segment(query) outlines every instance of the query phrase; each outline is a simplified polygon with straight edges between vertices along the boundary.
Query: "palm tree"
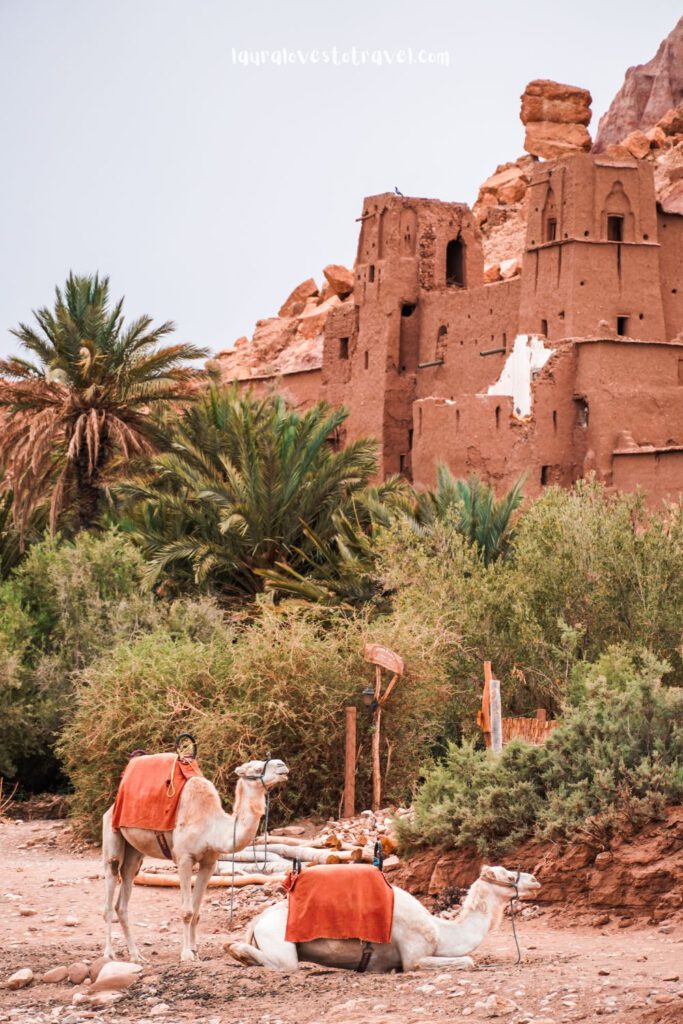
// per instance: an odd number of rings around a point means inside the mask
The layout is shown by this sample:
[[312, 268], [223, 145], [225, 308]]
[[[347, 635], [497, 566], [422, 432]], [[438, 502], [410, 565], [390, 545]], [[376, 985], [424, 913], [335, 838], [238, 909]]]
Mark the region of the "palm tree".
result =
[[439, 464], [437, 468], [437, 488], [419, 493], [413, 515], [418, 527], [428, 528], [438, 521], [451, 520], [457, 529], [470, 543], [478, 548], [486, 565], [506, 554], [513, 534], [512, 516], [523, 500], [522, 489], [525, 477], [520, 478], [504, 496], [497, 500], [492, 485], [484, 483], [475, 473], [466, 480], [454, 478], [445, 464]]
[[5, 487], [14, 490], [14, 518], [24, 530], [35, 508], [50, 501], [50, 528], [54, 532], [59, 518], [71, 512], [80, 528], [90, 528], [99, 516], [108, 476], [115, 459], [151, 453], [162, 441], [153, 411], [164, 403], [187, 399], [197, 372], [183, 364], [206, 354], [192, 344], [159, 345], [175, 328], [170, 321], [153, 328], [151, 318], [144, 315], [125, 327], [122, 312], [123, 299], [109, 308], [109, 279], [70, 274], [63, 292], [57, 287], [54, 311], [44, 308], [34, 311], [39, 330], [22, 323], [13, 333], [37, 361], [14, 357], [0, 361], [0, 407], [7, 411], [0, 444], [0, 461], [6, 469]]
[[146, 468], [123, 487], [134, 503], [131, 508], [134, 532], [148, 562], [148, 582], [171, 581], [177, 586], [204, 586], [227, 596], [249, 596], [263, 589], [266, 575], [284, 562], [296, 573], [309, 574], [319, 544], [330, 544], [339, 530], [339, 514], [352, 515], [377, 467], [375, 442], [363, 438], [336, 452], [332, 444], [335, 433], [348, 414], [320, 403], [301, 415], [288, 407], [281, 397], [259, 398], [212, 384], [195, 404], [174, 419], [169, 450], [153, 456]]

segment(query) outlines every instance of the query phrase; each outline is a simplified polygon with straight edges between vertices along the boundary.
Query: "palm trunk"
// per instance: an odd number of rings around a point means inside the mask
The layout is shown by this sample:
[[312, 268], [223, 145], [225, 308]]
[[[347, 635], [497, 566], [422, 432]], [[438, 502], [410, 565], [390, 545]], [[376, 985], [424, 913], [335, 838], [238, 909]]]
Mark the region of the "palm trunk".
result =
[[97, 469], [91, 474], [89, 470], [89, 463], [87, 449], [82, 446], [75, 464], [76, 472], [76, 479], [78, 523], [79, 529], [86, 530], [90, 529], [96, 521], [99, 509], [99, 488], [97, 484]]

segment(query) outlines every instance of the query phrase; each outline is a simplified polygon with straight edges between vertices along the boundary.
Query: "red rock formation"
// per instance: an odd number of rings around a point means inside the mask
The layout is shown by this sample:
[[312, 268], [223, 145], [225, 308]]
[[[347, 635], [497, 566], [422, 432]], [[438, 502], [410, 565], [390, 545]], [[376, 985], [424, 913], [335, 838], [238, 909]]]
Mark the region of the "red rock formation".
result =
[[553, 159], [590, 149], [591, 140], [586, 126], [590, 123], [591, 115], [590, 105], [592, 101], [590, 93], [584, 89], [547, 80], [534, 80], [528, 84], [522, 97], [520, 117], [526, 128], [525, 149], [529, 154], [547, 159]]
[[[525, 842], [507, 854], [504, 863], [521, 865], [523, 869], [535, 872], [543, 886], [537, 898], [538, 903], [570, 903], [579, 910], [609, 910], [613, 908], [659, 920], [683, 908], [683, 894], [678, 883], [683, 873], [683, 806], [669, 807], [664, 821], [651, 823], [638, 830], [627, 822], [606, 847], [597, 840], [559, 843]], [[447, 851], [430, 849], [416, 855], [390, 876], [393, 882], [420, 896], [439, 896], [444, 890], [469, 886], [481, 869], [483, 858], [473, 848]]]
[[594, 147], [594, 152], [602, 152], [610, 144], [618, 143], [635, 130], [647, 131], [669, 110], [683, 103], [683, 16], [670, 34], [661, 44], [653, 58], [645, 64], [629, 68], [626, 74], [624, 83], [600, 121]]

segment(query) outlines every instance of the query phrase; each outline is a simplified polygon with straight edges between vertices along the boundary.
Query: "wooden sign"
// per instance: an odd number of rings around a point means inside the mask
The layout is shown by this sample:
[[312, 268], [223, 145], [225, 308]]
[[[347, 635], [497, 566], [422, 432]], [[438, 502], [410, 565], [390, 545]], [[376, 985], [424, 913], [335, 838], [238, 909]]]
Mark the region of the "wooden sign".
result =
[[404, 662], [402, 658], [389, 649], [379, 644], [365, 644], [364, 658], [368, 662], [388, 670], [397, 675], [402, 676], [404, 672]]

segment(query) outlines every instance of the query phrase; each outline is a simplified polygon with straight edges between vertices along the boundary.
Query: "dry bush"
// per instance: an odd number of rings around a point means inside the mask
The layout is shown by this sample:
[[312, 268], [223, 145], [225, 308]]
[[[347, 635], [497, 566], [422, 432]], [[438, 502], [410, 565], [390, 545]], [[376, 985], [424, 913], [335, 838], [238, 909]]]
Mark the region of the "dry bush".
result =
[[[267, 751], [286, 760], [292, 771], [287, 787], [278, 792], [274, 819], [305, 813], [337, 814], [343, 784], [344, 707], [359, 702], [360, 690], [372, 680], [374, 670], [362, 660], [365, 641], [383, 642], [399, 651], [406, 659], [407, 673], [392, 695], [383, 723], [383, 765], [389, 768], [384, 788], [387, 801], [408, 797], [420, 761], [443, 727], [448, 686], [440, 652], [444, 637], [439, 631], [424, 631], [418, 622], [392, 616], [369, 623], [363, 616], [338, 616], [316, 608], [293, 606], [276, 609], [264, 603], [255, 621], [239, 631], [220, 622], [190, 637], [161, 627], [128, 643], [123, 643], [84, 670], [78, 687], [75, 717], [62, 736], [59, 752], [74, 787], [72, 807], [80, 832], [95, 837], [101, 815], [115, 795], [120, 774], [131, 751], [139, 747], [151, 752], [171, 749], [177, 733], [190, 730], [198, 739], [201, 768], [216, 784], [225, 802], [231, 803], [235, 766], [248, 759], [265, 757]], [[358, 771], [359, 805], [369, 798], [369, 718], [360, 710], [359, 739], [362, 748]]]

